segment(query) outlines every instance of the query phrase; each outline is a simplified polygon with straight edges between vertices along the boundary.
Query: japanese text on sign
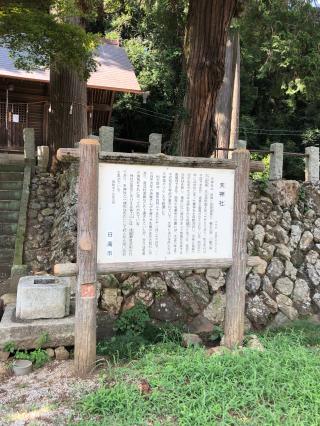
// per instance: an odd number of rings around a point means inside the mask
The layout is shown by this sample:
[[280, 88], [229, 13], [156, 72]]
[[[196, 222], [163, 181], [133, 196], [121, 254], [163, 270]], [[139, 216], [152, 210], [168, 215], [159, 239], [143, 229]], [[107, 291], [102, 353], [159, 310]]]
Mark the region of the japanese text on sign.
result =
[[234, 170], [219, 169], [132, 165], [99, 163], [98, 247], [98, 263], [157, 261], [192, 259], [232, 259], [234, 175]]

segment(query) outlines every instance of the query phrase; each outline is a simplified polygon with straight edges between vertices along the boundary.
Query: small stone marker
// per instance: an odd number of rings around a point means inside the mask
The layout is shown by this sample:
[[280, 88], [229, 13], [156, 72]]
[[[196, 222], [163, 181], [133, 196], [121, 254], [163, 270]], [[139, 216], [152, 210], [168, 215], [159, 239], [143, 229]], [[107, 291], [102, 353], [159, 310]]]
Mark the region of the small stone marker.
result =
[[305, 176], [305, 180], [310, 182], [313, 183], [317, 182], [319, 179], [319, 147], [317, 147], [311, 146], [313, 147], [308, 147], [305, 149], [306, 157], [306, 165]]
[[269, 179], [272, 180], [278, 180], [282, 179], [283, 169], [283, 144], [281, 143], [274, 143], [270, 145], [270, 151], [272, 152], [270, 158], [270, 175]]
[[162, 134], [153, 133], [149, 135], [149, 148], [148, 153], [151, 154], [157, 154], [161, 153]]
[[38, 146], [37, 149], [37, 162], [40, 172], [46, 172], [47, 170], [48, 165], [49, 161], [49, 147], [47, 146]]
[[30, 276], [20, 278], [18, 285], [17, 295], [16, 314], [17, 318], [24, 320], [42, 319], [49, 318], [62, 318], [69, 315], [70, 305], [70, 287], [66, 281], [52, 276]]
[[24, 149], [24, 156], [26, 160], [35, 160], [35, 136], [34, 129], [32, 128], [26, 128], [24, 129], [23, 129]]
[[113, 152], [114, 132], [114, 128], [109, 126], [101, 126], [99, 130], [99, 138], [101, 147], [101, 151], [112, 152]]

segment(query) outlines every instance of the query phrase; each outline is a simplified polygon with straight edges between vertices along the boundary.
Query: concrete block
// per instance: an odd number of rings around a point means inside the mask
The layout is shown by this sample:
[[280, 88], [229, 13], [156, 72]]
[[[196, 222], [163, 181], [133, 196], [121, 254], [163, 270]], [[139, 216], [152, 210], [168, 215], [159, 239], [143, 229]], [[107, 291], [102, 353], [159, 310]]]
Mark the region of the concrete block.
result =
[[70, 286], [68, 282], [53, 276], [29, 276], [20, 278], [17, 291], [17, 296], [16, 315], [18, 319], [24, 320], [28, 320], [44, 318], [61, 318], [69, 315], [70, 309]]

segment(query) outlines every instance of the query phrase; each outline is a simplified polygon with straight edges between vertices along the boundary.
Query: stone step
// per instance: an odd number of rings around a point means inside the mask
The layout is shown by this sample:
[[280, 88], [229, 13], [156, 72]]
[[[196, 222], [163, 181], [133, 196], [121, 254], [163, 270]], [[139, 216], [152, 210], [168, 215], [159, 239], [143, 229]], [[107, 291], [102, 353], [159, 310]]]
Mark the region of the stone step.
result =
[[0, 223], [7, 224], [15, 224], [18, 222], [19, 212], [20, 211], [13, 211], [3, 210], [1, 211], [0, 212]]
[[0, 251], [2, 247], [3, 248], [14, 249], [15, 245], [15, 235], [0, 235]]
[[12, 265], [14, 254], [14, 249], [10, 248], [0, 248], [0, 263], [3, 263], [8, 262], [8, 264]]
[[17, 228], [17, 224], [15, 223], [0, 223], [0, 236], [3, 235], [15, 235], [16, 233]]
[[0, 181], [22, 181], [23, 179], [23, 172], [16, 172], [0, 171]]
[[21, 181], [0, 181], [0, 190], [21, 190], [23, 182]]
[[23, 172], [24, 170], [24, 163], [22, 162], [18, 163], [0, 163], [0, 172]]
[[20, 200], [21, 198], [21, 190], [4, 190], [0, 189], [0, 200]]
[[3, 279], [9, 277], [11, 272], [11, 265], [7, 262], [1, 262], [0, 260], [0, 279]]
[[20, 201], [14, 200], [0, 200], [0, 211], [4, 211], [2, 210], [9, 211], [19, 211], [20, 207]]

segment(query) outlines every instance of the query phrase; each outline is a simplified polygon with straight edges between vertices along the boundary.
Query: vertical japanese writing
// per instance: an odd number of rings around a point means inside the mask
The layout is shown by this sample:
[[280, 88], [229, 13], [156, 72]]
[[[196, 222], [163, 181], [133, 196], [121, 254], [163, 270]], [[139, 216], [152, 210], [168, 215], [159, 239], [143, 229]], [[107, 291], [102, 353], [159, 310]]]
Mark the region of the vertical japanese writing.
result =
[[202, 173], [197, 177], [198, 189], [198, 207], [196, 215], [197, 219], [197, 237], [196, 250], [197, 254], [201, 254], [201, 243], [202, 223], [201, 219], [202, 213], [203, 205], [203, 177]]
[[140, 171], [137, 171], [136, 176], [135, 196], [135, 216], [136, 220], [135, 223], [136, 227], [140, 227], [141, 213], [141, 176]]
[[167, 225], [168, 229], [167, 234], [167, 242], [166, 246], [167, 251], [167, 255], [170, 255], [172, 251], [172, 235], [173, 231], [172, 226], [173, 217], [172, 188], [173, 180], [173, 176], [171, 172], [169, 172], [168, 181], [167, 202]]
[[147, 226], [147, 180], [146, 182], [147, 176], [147, 172], [143, 172], [142, 191], [142, 255], [146, 255], [146, 246]]
[[149, 197], [148, 208], [149, 212], [148, 227], [148, 251], [149, 255], [152, 255], [153, 251], [153, 224], [154, 216], [153, 212], [154, 206], [154, 175], [152, 171], [150, 171], [149, 176]]
[[214, 178], [215, 177], [211, 176], [209, 185], [210, 190], [209, 194], [209, 250], [213, 251], [214, 245], [214, 240], [213, 242], [214, 234], [214, 212], [215, 214], [214, 205]]
[[167, 260], [174, 259], [206, 259], [232, 257], [233, 196], [234, 174], [233, 170], [221, 170], [179, 167], [123, 165], [105, 164], [108, 172], [104, 177], [104, 186], [99, 187], [99, 217], [98, 250], [99, 261], [107, 262]]
[[154, 245], [156, 250], [156, 252], [159, 246], [159, 231], [160, 211], [160, 175], [156, 174], [156, 181], [155, 200], [155, 220], [154, 239]]
[[191, 221], [191, 204], [190, 200], [191, 196], [191, 173], [187, 173], [186, 196], [185, 194], [186, 199], [185, 220], [185, 253], [189, 255], [190, 249], [190, 241]]
[[182, 255], [183, 253], [184, 230], [184, 218], [185, 210], [184, 206], [185, 198], [185, 174], [182, 172], [180, 176], [180, 188], [179, 193], [180, 199], [179, 212], [180, 210], [179, 221], [179, 254]]
[[191, 227], [192, 233], [191, 250], [193, 255], [196, 251], [196, 220], [197, 200], [197, 176], [194, 172], [192, 178], [192, 206]]
[[177, 171], [174, 175], [174, 185], [173, 206], [173, 253], [177, 255], [178, 245], [178, 203], [179, 183], [179, 175]]
[[128, 231], [128, 239], [129, 237], [128, 246], [128, 255], [131, 256], [133, 255], [133, 251], [134, 231], [134, 194], [134, 177], [133, 173], [130, 173], [129, 178], [129, 210]]
[[[127, 172], [128, 171], [124, 170], [122, 176], [122, 228], [123, 226], [122, 233], [122, 255], [125, 256], [127, 255], [127, 251], [128, 247], [127, 243], [128, 235], [128, 224], [127, 220], [128, 202], [128, 195], [127, 176]], [[120, 180], [121, 182], [121, 177]]]

